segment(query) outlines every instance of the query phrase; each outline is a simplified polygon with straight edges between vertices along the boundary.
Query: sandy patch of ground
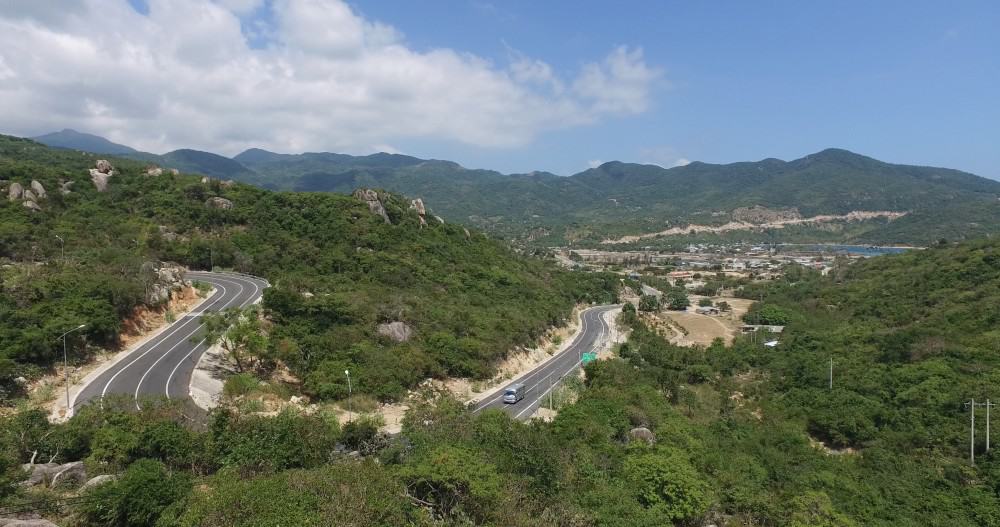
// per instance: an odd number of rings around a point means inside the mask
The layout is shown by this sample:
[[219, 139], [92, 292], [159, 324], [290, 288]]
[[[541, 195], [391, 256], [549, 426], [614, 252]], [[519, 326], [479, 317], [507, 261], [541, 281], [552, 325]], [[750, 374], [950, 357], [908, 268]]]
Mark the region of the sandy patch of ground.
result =
[[731, 311], [716, 316], [699, 314], [696, 312], [698, 301], [704, 297], [696, 295], [690, 295], [692, 306], [684, 311], [664, 311], [653, 316], [651, 321], [654, 327], [664, 336], [674, 344], [685, 346], [696, 345], [709, 346], [715, 338], [722, 338], [727, 345], [732, 343], [742, 324], [742, 317], [752, 304], [752, 300], [728, 297], [710, 297], [715, 305], [724, 301], [730, 305]]
[[722, 225], [701, 225], [693, 224], [681, 227], [674, 227], [657, 232], [626, 236], [616, 239], [604, 239], [601, 244], [616, 244], [629, 243], [645, 239], [694, 233], [719, 233], [733, 231], [748, 230], [781, 229], [788, 225], [827, 223], [837, 221], [855, 222], [879, 218], [886, 218], [892, 221], [907, 214], [906, 212], [884, 211], [852, 211], [842, 215], [821, 215], [805, 218], [791, 218], [761, 223], [752, 223], [744, 221], [731, 221]]

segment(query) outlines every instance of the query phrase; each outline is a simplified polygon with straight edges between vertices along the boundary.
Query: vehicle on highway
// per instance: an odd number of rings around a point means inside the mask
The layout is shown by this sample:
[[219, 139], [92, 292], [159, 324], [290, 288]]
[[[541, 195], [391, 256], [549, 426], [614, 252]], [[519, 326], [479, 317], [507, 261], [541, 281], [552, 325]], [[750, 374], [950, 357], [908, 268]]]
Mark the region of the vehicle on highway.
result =
[[519, 383], [518, 384], [514, 384], [506, 388], [503, 398], [503, 402], [509, 404], [515, 404], [523, 399], [527, 390], [526, 385]]

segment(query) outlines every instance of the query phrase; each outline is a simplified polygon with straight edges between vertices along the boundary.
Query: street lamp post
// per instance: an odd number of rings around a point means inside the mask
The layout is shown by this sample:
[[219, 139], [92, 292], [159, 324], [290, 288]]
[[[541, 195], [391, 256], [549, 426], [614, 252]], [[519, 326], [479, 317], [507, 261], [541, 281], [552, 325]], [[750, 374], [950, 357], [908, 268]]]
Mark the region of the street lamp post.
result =
[[64, 239], [60, 236], [55, 234], [55, 238], [59, 240], [61, 248], [61, 259], [64, 264], [65, 261], [65, 250], [64, 252], [65, 244]]
[[351, 402], [352, 392], [352, 388], [349, 370], [345, 370], [345, 374], [347, 377], [348, 386], [349, 390], [348, 407], [349, 413], [349, 421], [353, 421], [352, 400]]
[[86, 324], [82, 324], [64, 333], [59, 338], [63, 341], [64, 355], [64, 381], [65, 385], [67, 416], [70, 411], [69, 382], [68, 377], [68, 357], [66, 336], [71, 333], [77, 331], [86, 327]]

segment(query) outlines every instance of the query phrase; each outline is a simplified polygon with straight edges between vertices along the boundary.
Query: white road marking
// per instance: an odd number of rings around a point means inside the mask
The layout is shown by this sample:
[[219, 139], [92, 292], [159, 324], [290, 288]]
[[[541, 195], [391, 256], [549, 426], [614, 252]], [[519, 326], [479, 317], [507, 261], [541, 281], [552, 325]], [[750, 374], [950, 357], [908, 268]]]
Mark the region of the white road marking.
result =
[[[141, 410], [139, 403], [139, 395], [142, 385], [147, 377], [163, 359], [167, 357], [175, 348], [187, 342], [189, 337], [201, 329], [200, 320], [195, 328], [190, 332], [180, 341], [171, 347], [166, 351], [144, 372], [136, 386], [134, 397], [137, 410]], [[239, 300], [240, 296], [244, 292], [245, 288], [240, 282], [213, 277], [211, 278], [220, 282], [235, 285], [240, 288], [240, 291], [234, 295], [229, 301], [225, 303], [221, 309], [225, 309], [229, 307], [233, 301]], [[169, 378], [167, 385], [169, 387]]]
[[[170, 398], [169, 388], [173, 378], [182, 364], [190, 358], [193, 353], [198, 350], [201, 345], [206, 341], [203, 338], [193, 349], [178, 362], [172, 370], [166, 382], [164, 391], [167, 398]], [[246, 306], [250, 302], [256, 300], [257, 293], [260, 289], [254, 280], [250, 280], [250, 282], [254, 287], [254, 291], [246, 301], [241, 304], [241, 308]]]
[[[518, 379], [529, 379], [538, 370], [550, 365], [559, 358], [577, 346], [579, 341], [586, 335], [587, 325], [587, 313], [596, 308], [592, 308], [581, 313], [582, 328], [581, 332], [577, 334], [570, 346], [560, 354], [560, 356], [555, 357], [550, 361], [542, 364], [536, 367]], [[498, 395], [480, 405], [472, 412], [475, 413], [482, 410], [494, 402], [503, 397], [503, 389], [498, 394]]]
[[[134, 359], [115, 373], [107, 382], [101, 393], [101, 399], [103, 405], [103, 400], [106, 396], [107, 391], [110, 386], [119, 375], [133, 364], [157, 348], [157, 343], [150, 343], [150, 348]], [[183, 327], [189, 324], [191, 320], [197, 320], [192, 318], [178, 325], [168, 333], [158, 340], [161, 342], [178, 331]], [[225, 288], [223, 288], [223, 293], [209, 305], [212, 306], [225, 298]], [[207, 307], [202, 309], [199, 313], [203, 313]]]

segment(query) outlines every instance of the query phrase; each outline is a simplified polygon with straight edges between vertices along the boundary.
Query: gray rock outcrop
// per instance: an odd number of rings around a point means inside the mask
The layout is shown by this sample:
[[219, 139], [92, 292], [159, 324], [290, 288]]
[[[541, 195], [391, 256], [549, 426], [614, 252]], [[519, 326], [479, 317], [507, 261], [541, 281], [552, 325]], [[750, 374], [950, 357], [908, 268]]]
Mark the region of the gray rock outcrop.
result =
[[95, 166], [97, 171], [104, 174], [111, 174], [114, 169], [112, 165], [109, 161], [101, 159], [97, 161]]
[[369, 189], [358, 189], [352, 194], [354, 198], [362, 200], [367, 204], [370, 211], [374, 214], [382, 217], [385, 223], [392, 224], [388, 216], [380, 196], [375, 190]]
[[232, 209], [234, 205], [232, 201], [225, 198], [219, 197], [217, 196], [209, 198], [206, 202], [206, 206], [212, 208], [224, 210], [228, 210]]
[[82, 461], [76, 461], [61, 465], [59, 470], [54, 475], [51, 480], [50, 487], [55, 487], [61, 485], [69, 485], [76, 487], [85, 484], [88, 480], [86, 469]]
[[71, 188], [75, 182], [73, 181], [66, 181], [60, 180], [60, 190], [59, 190], [62, 195], [66, 195], [71, 193]]
[[421, 198], [418, 198], [411, 201], [410, 208], [411, 209], [416, 211], [418, 215], [422, 216], [426, 216], [426, 209], [424, 204]]
[[22, 470], [30, 473], [28, 478], [19, 484], [27, 487], [49, 483], [54, 475], [58, 472], [60, 465], [56, 463], [29, 464], [22, 465]]
[[81, 486], [79, 490], [82, 491], [98, 486], [114, 481], [118, 478], [116, 475], [105, 474], [105, 475], [96, 476], [88, 480]]
[[110, 177], [110, 174], [104, 173], [97, 169], [90, 169], [90, 173], [91, 179], [94, 185], [98, 192], [102, 192], [106, 191]]
[[165, 265], [157, 267], [155, 263], [148, 263], [146, 269], [155, 277], [151, 284], [147, 287], [145, 300], [148, 305], [158, 305], [169, 301], [173, 291], [187, 285], [184, 275], [184, 269], [175, 266]]
[[39, 199], [47, 199], [47, 193], [45, 189], [41, 183], [36, 180], [32, 180], [30, 184], [31, 189], [38, 198]]
[[394, 322], [379, 324], [377, 328], [377, 333], [398, 343], [406, 342], [412, 337], [413, 331], [408, 325], [400, 321], [394, 321]]
[[628, 442], [639, 441], [645, 441], [646, 443], [651, 445], [655, 443], [656, 439], [652, 431], [645, 427], [638, 427], [630, 430], [628, 436]]
[[163, 175], [163, 169], [159, 167], [152, 166], [147, 168], [145, 174], [148, 176], [152, 176], [154, 177]]
[[24, 207], [34, 212], [42, 211], [42, 208], [34, 201], [30, 200], [26, 200], [22, 203]]
[[12, 182], [8, 190], [8, 200], [12, 202], [15, 201], [21, 200], [24, 190], [23, 186], [17, 182]]
[[35, 202], [37, 205], [38, 199], [38, 198], [34, 192], [32, 190], [28, 189], [23, 192], [23, 197], [26, 202], [28, 201]]

